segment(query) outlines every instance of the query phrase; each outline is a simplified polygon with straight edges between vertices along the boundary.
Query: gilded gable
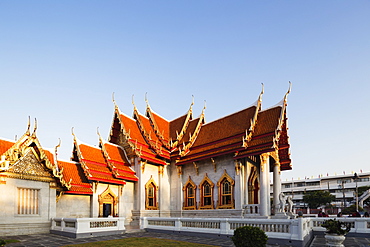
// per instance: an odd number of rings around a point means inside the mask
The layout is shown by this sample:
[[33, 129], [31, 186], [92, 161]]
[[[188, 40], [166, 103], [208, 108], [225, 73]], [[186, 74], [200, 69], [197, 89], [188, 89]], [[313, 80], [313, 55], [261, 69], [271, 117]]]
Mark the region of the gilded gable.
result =
[[14, 177], [24, 179], [36, 180], [43, 181], [47, 181], [54, 180], [52, 174], [45, 166], [43, 161], [41, 161], [33, 148], [28, 148], [25, 152], [22, 157], [21, 157], [12, 165], [11, 165], [7, 171], [9, 173], [13, 173], [8, 175], [10, 177]]

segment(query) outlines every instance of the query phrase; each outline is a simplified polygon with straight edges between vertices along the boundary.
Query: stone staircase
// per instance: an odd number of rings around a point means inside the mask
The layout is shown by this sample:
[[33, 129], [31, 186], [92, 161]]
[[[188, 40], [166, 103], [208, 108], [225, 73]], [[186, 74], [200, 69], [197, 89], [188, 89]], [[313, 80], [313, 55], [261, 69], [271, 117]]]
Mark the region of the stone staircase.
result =
[[125, 225], [126, 231], [125, 229], [125, 233], [132, 233], [147, 232], [143, 229], [140, 229], [139, 225]]

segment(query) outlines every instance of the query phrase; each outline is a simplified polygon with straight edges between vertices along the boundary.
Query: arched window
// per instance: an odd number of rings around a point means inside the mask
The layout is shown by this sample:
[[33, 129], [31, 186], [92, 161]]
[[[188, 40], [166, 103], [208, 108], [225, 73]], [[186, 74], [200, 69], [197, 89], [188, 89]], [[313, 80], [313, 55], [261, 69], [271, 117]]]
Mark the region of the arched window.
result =
[[233, 193], [234, 189], [234, 181], [227, 173], [225, 169], [224, 173], [217, 184], [218, 186], [219, 196], [217, 208], [224, 209], [233, 209], [234, 207], [234, 197]]
[[214, 209], [214, 205], [213, 201], [214, 201], [213, 197], [213, 193], [214, 185], [212, 181], [208, 178], [207, 173], [204, 178], [200, 184], [201, 197], [200, 206], [199, 208], [202, 209]]
[[152, 177], [146, 184], [145, 186], [146, 198], [146, 210], [158, 210], [158, 206], [157, 197], [158, 187]]
[[189, 178], [187, 182], [184, 186], [183, 189], [184, 195], [183, 210], [195, 210], [196, 208], [196, 189], [197, 187], [193, 181], [192, 182], [190, 175]]

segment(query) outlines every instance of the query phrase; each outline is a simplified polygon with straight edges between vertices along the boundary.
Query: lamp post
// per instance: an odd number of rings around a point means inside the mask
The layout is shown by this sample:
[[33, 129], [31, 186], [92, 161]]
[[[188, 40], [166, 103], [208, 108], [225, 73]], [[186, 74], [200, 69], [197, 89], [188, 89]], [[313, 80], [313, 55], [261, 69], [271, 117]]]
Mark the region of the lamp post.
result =
[[357, 173], [354, 173], [354, 177], [353, 178], [356, 183], [356, 195], [355, 193], [356, 197], [356, 212], [358, 212], [358, 181], [357, 181], [359, 177], [358, 177]]

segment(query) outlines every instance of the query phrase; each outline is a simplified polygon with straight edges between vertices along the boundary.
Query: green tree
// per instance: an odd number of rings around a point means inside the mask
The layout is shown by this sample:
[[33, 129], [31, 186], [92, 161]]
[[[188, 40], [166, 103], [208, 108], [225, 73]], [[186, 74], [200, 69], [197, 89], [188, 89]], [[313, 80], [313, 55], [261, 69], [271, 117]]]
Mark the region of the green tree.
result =
[[329, 204], [333, 201], [335, 200], [335, 196], [326, 191], [318, 190], [320, 191], [310, 191], [305, 193], [303, 197], [303, 202], [308, 204], [309, 207], [313, 209], [315, 209], [323, 205]]
[[[351, 214], [355, 212], [356, 212], [356, 205], [354, 204], [350, 206], [345, 208], [341, 211], [343, 214]], [[363, 211], [363, 208], [359, 206], [358, 208], [360, 213], [361, 212]]]

